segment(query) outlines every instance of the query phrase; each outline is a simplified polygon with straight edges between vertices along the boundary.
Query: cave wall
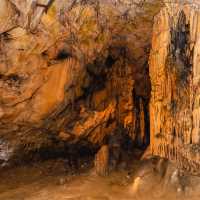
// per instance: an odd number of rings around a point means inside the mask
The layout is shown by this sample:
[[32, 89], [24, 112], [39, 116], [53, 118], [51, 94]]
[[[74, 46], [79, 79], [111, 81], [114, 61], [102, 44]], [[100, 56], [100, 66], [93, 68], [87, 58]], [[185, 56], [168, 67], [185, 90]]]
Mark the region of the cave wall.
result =
[[199, 0], [190, 1], [167, 0], [163, 9], [163, 1], [157, 0], [95, 1], [40, 0], [36, 1], [2, 0], [0, 4], [0, 164], [4, 165], [11, 161], [19, 160], [43, 150], [50, 149], [54, 152], [64, 148], [67, 144], [88, 145], [97, 148], [104, 144], [107, 136], [121, 132], [139, 147], [145, 147], [149, 142], [148, 130], [150, 125], [151, 141], [150, 141], [152, 153], [177, 162], [178, 166], [195, 174], [199, 173], [199, 80]]
[[103, 144], [106, 136], [114, 133], [119, 129], [123, 129], [124, 134], [128, 135], [133, 142], [137, 140], [140, 145], [146, 144], [145, 131], [147, 127], [144, 120], [149, 117], [145, 114], [149, 97], [150, 88], [147, 63], [151, 40], [153, 17], [160, 9], [162, 5], [161, 1], [145, 1], [140, 0], [134, 1], [129, 0], [125, 1], [94, 1], [40, 0], [36, 1], [30, 0], [23, 1], [19, 0], [1, 0], [0, 6], [0, 32], [0, 160], [3, 165], [8, 161], [23, 158], [32, 153], [38, 152], [42, 149], [61, 149], [67, 144], [75, 144], [88, 143], [97, 147]]
[[167, 3], [165, 8], [156, 16], [153, 30], [152, 49], [150, 55], [149, 66], [150, 64], [150, 74], [152, 87], [150, 104], [151, 148], [153, 154], [162, 156], [168, 158], [173, 161], [176, 161], [179, 167], [188, 171], [194, 174], [199, 174], [200, 161], [199, 152], [200, 133], [199, 132], [200, 107], [199, 100], [199, 52], [200, 30], [200, 13], [198, 3], [194, 4], [190, 1], [187, 3], [183, 2], [175, 3]]

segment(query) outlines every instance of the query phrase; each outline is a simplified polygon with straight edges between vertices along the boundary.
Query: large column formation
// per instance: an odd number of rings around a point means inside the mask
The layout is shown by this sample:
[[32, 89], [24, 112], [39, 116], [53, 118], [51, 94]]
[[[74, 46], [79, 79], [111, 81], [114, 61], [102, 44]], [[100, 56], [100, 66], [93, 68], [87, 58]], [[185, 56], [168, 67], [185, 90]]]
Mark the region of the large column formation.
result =
[[152, 47], [149, 64], [150, 64], [150, 74], [152, 85], [150, 108], [151, 149], [153, 154], [168, 158], [177, 162], [178, 166], [194, 174], [199, 174], [200, 162], [200, 108], [200, 103], [199, 99], [200, 93], [199, 87], [200, 75], [200, 67], [199, 62], [200, 50], [199, 46], [200, 36], [200, 11], [198, 7], [191, 4], [180, 4], [169, 3], [155, 18], [154, 28], [152, 42]]

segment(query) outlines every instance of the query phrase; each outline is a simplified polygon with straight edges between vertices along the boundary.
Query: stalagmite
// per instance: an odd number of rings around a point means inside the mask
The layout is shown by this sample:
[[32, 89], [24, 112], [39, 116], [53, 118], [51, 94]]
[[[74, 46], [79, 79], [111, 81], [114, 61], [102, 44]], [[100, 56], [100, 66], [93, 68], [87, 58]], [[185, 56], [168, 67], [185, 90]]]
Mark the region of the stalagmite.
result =
[[108, 174], [109, 173], [108, 169], [109, 171], [108, 165], [109, 167], [109, 149], [108, 145], [103, 145], [98, 152], [95, 157], [95, 170], [98, 175], [104, 176]]

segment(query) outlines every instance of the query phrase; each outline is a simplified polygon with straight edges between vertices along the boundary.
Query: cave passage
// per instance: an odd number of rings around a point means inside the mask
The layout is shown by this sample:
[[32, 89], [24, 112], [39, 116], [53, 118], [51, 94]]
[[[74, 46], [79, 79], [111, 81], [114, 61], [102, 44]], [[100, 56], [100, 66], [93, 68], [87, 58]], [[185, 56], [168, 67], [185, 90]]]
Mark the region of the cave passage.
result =
[[[46, 133], [50, 144], [42, 145], [39, 149], [27, 151], [22, 144], [18, 151], [21, 152], [25, 152], [23, 158], [14, 155], [11, 163], [17, 165], [21, 165], [48, 160], [61, 159], [65, 160], [66, 166], [74, 172], [81, 170], [81, 166], [85, 165], [89, 167], [94, 167], [94, 163], [95, 157], [98, 153], [103, 145], [108, 145], [108, 157], [109, 168], [114, 170], [123, 165], [127, 167], [131, 164], [134, 159], [139, 159], [139, 158], [149, 145], [150, 141], [149, 102], [150, 93], [151, 91], [149, 86], [143, 90], [143, 88], [150, 84], [148, 70], [148, 65], [145, 65], [145, 68], [135, 74], [128, 74], [128, 70], [132, 72], [138, 67], [134, 64], [129, 65], [127, 62], [127, 54], [117, 48], [112, 48], [112, 52], [105, 58], [98, 58], [93, 63], [86, 65], [90, 83], [84, 88], [82, 97], [74, 102], [72, 103], [78, 105], [72, 110], [70, 105], [63, 110], [61, 117], [68, 112], [72, 112], [71, 116], [76, 118], [71, 118], [71, 121], [65, 124], [64, 131], [67, 131], [74, 126], [74, 120], [80, 120], [80, 123], [84, 123], [85, 118], [80, 115], [80, 106], [82, 102], [85, 102], [85, 109], [91, 112], [101, 112], [106, 109], [111, 101], [116, 101], [116, 109], [114, 113], [114, 117], [109, 119], [102, 124], [97, 124], [101, 129], [94, 128], [90, 130], [91, 134], [97, 131], [96, 138], [101, 137], [101, 133], [106, 135], [96, 144], [88, 141], [87, 137], [77, 141], [73, 139], [75, 137], [71, 132], [69, 136], [73, 138], [67, 142], [61, 138], [56, 136], [54, 131], [49, 132], [46, 129]], [[125, 128], [123, 124], [127, 113], [132, 117], [132, 122]], [[64, 50], [59, 52], [57, 59], [68, 59], [68, 54]], [[138, 76], [139, 78], [136, 84], [129, 87], [126, 82], [134, 81]], [[125, 105], [129, 100], [131, 103], [131, 108], [127, 110]], [[111, 126], [115, 126], [111, 130], [107, 131]], [[51, 121], [49, 126], [56, 122]], [[121, 47], [121, 49], [126, 49], [126, 47]], [[32, 143], [31, 144], [26, 147], [31, 147]]]

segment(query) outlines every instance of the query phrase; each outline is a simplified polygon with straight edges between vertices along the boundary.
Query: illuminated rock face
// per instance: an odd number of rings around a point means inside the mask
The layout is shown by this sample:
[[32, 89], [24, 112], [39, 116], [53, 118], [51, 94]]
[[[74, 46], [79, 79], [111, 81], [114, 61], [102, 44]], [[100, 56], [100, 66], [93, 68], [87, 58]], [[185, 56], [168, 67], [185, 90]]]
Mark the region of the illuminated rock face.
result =
[[[179, 166], [197, 174], [199, 166], [199, 146], [200, 135], [199, 130], [200, 124], [199, 120], [200, 92], [198, 85], [200, 76], [199, 63], [199, 26], [199, 1], [168, 1], [164, 4], [159, 0], [134, 0], [119, 1], [109, 0], [90, 1], [46, 0], [41, 1], [1, 0], [0, 7], [0, 163], [3, 163], [46, 148], [58, 149], [67, 144], [81, 144], [86, 142], [90, 145], [100, 150], [96, 157], [96, 169], [101, 173], [105, 173], [108, 160], [108, 147], [105, 139], [115, 137], [115, 133], [121, 132], [138, 146], [143, 147], [149, 143], [149, 118], [150, 116], [151, 148], [153, 154], [162, 156], [178, 162]], [[151, 95], [150, 112], [149, 114], [149, 100]], [[103, 167], [99, 164], [102, 157]], [[149, 59], [151, 43], [152, 47]]]
[[200, 135], [199, 116], [200, 112], [199, 91], [199, 82], [200, 78], [199, 69], [200, 65], [199, 61], [200, 21], [200, 12], [198, 6], [190, 4], [186, 5], [178, 4], [168, 4], [167, 8], [162, 9], [160, 13], [156, 16], [155, 20], [152, 43], [152, 47], [149, 64], [150, 64], [150, 75], [152, 87], [150, 107], [151, 143], [151, 149], [153, 154], [162, 156], [178, 162], [178, 166], [195, 174], [199, 174], [200, 160], [199, 154], [200, 150]]
[[150, 48], [153, 17], [159, 10], [162, 5], [160, 1], [149, 1], [143, 4], [141, 0], [134, 1], [129, 0], [125, 1], [93, 1], [43, 0], [39, 1], [29, 0], [25, 1], [17, 0], [2, 0], [0, 4], [4, 12], [0, 12], [0, 118], [0, 161], [5, 162], [39, 151], [46, 148], [57, 149], [67, 144], [81, 143], [86, 141], [98, 148], [105, 144], [105, 138], [113, 134], [116, 130], [123, 129], [124, 135], [128, 136], [132, 142], [137, 141], [142, 146], [148, 142], [144, 132], [147, 128], [148, 115], [145, 114], [148, 109], [148, 102], [150, 90], [150, 80], [148, 74], [148, 52]]

